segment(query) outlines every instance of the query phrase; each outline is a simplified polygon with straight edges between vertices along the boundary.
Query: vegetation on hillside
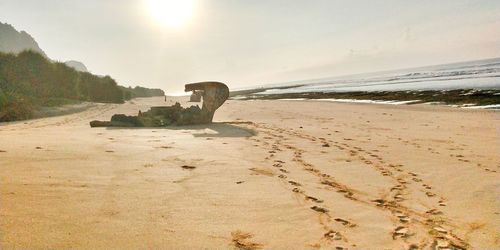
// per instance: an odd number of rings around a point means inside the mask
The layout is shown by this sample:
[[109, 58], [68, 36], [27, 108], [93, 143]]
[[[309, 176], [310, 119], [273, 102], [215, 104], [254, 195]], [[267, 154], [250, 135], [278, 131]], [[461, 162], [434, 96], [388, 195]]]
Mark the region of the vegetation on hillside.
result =
[[132, 98], [141, 97], [163, 96], [165, 95], [164, 91], [160, 89], [151, 89], [138, 86], [134, 87], [135, 88], [128, 87], [128, 88], [120, 86], [119, 86], [122, 90], [124, 92], [124, 96], [125, 100], [128, 100]]
[[[79, 72], [63, 63], [56, 62], [52, 62], [37, 52], [29, 51], [24, 51], [17, 54], [12, 54], [0, 53], [0, 121], [10, 121], [14, 120], [27, 119], [31, 117], [35, 108], [42, 106], [54, 106], [81, 101], [99, 102], [108, 103], [121, 103], [136, 96], [143, 96], [143, 91], [137, 91], [137, 95], [135, 89], [128, 89], [117, 84], [116, 81], [109, 76], [99, 76], [86, 72]], [[152, 92], [158, 95], [163, 95], [163, 91], [155, 91]]]

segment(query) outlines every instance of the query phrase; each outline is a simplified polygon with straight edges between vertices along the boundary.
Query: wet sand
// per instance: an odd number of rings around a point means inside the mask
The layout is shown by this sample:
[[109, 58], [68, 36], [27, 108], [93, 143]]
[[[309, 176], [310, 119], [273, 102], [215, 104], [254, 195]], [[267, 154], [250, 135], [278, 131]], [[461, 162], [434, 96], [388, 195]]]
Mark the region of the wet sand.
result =
[[88, 124], [92, 119], [107, 120], [115, 113], [135, 114], [153, 105], [164, 105], [163, 98], [135, 99], [123, 105], [103, 104], [75, 114], [0, 125], [0, 248], [36, 249], [41, 248], [129, 249], [158, 248], [183, 249], [201, 248], [282, 249], [305, 249], [345, 247], [351, 249], [408, 249], [412, 247], [453, 247], [491, 249], [500, 247], [500, 200], [500, 112], [461, 109], [421, 105], [409, 106], [333, 103], [306, 101], [229, 101], [216, 112], [216, 124], [165, 129], [90, 128]]

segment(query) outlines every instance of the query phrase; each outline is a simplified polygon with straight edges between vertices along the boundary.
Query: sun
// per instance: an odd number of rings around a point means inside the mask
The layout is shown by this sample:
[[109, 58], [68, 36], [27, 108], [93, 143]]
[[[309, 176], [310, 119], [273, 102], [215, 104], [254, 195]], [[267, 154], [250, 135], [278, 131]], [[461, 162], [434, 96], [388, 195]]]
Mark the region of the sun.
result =
[[194, 8], [194, 0], [148, 0], [147, 4], [148, 9], [151, 15], [155, 20], [164, 25], [172, 27], [178, 27], [186, 23], [190, 18], [193, 14]]

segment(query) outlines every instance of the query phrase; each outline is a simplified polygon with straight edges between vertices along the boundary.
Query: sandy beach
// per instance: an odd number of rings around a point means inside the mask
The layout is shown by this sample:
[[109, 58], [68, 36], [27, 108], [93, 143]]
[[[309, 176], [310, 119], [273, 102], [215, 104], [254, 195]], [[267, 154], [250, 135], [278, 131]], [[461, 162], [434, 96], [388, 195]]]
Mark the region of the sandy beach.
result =
[[[408, 106], [337, 103], [310, 101], [244, 101], [228, 100], [215, 114], [214, 125], [166, 128], [90, 128], [89, 120], [108, 120], [115, 113], [134, 115], [155, 105], [166, 105], [161, 97], [133, 100], [124, 104], [100, 104], [82, 112], [63, 116], [0, 124], [0, 248], [5, 249], [251, 249], [334, 249], [338, 247], [353, 249], [388, 249], [437, 248], [500, 249], [500, 112], [425, 105]], [[166, 104], [170, 105], [186, 98], [170, 98]]]

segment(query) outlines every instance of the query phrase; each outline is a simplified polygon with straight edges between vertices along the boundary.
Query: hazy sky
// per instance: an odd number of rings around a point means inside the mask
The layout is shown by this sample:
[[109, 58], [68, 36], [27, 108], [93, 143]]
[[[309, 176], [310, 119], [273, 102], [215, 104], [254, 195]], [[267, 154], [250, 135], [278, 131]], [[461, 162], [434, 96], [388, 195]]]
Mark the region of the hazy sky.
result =
[[25, 30], [33, 36], [50, 58], [61, 61], [76, 60], [83, 62], [93, 73], [110, 75], [123, 85], [158, 87], [172, 93], [182, 91], [185, 83], [208, 80], [216, 80], [228, 83], [231, 88], [339, 75], [495, 57], [500, 57], [500, 0], [365, 0], [266, 0], [194, 0], [194, 9], [190, 19], [178, 27], [165, 26], [151, 16], [146, 0], [0, 0], [0, 21], [9, 23], [19, 30]]

